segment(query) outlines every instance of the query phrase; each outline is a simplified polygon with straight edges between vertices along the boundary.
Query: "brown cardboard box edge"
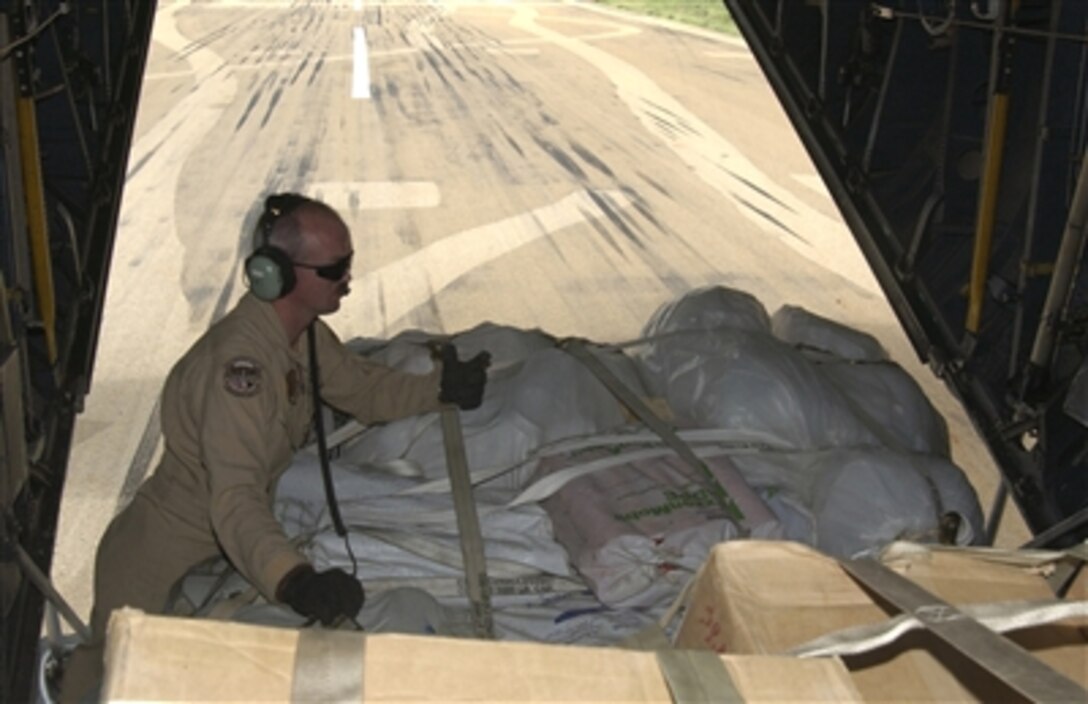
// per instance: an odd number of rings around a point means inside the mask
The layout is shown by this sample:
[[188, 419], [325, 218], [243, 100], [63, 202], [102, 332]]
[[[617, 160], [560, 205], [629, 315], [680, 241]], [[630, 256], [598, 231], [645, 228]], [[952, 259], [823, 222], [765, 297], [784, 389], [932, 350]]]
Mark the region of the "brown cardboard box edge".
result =
[[[352, 635], [365, 641], [365, 653], [357, 671], [343, 673], [347, 678], [362, 676], [363, 701], [586, 701], [673, 702], [653, 651], [400, 635]], [[103, 692], [105, 701], [286, 701], [290, 700], [299, 630], [149, 615], [126, 608], [112, 615], [107, 645], [107, 678]], [[732, 655], [719, 658], [746, 702], [819, 701], [860, 701], [860, 696], [838, 658], [804, 659]]]
[[[882, 606], [842, 570], [836, 560], [802, 544], [778, 541], [734, 541], [716, 546], [692, 590], [687, 611], [675, 641], [678, 648], [707, 648], [731, 654], [778, 654], [820, 636], [852, 626], [878, 623], [898, 614], [894, 607]], [[843, 659], [865, 700], [945, 701], [989, 700], [1010, 694], [968, 659], [927, 633], [913, 633], [874, 653]], [[952, 605], [1054, 598], [1045, 580], [1037, 571], [977, 558], [968, 551], [930, 550], [920, 547], [902, 551], [887, 565]], [[1012, 634], [1010, 638], [1055, 669], [1078, 682], [1088, 685], [1088, 624], [1078, 622], [1031, 628]], [[1083, 599], [1085, 595], [1074, 593], [1068, 598]]]

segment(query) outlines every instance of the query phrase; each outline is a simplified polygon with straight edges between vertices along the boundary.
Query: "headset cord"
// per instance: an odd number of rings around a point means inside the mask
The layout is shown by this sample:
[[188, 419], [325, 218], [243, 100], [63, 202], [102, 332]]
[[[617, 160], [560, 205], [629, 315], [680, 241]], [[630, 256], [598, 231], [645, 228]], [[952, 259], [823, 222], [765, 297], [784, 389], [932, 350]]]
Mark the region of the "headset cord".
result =
[[322, 409], [322, 403], [319, 390], [319, 374], [317, 360], [315, 328], [313, 321], [307, 328], [307, 336], [309, 355], [310, 380], [314, 406], [314, 421], [316, 432], [320, 465], [327, 503], [334, 528], [337, 534], [343, 538], [346, 550], [352, 563], [352, 576], [357, 579], [358, 565], [344, 524], [340, 513], [330, 469]]

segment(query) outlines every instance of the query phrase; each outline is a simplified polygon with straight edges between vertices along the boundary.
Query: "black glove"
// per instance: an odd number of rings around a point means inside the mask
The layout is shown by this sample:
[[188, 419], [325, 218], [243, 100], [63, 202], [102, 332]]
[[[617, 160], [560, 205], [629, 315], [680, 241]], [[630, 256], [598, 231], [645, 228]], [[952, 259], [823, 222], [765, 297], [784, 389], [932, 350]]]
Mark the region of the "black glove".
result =
[[482, 351], [466, 363], [458, 360], [456, 348], [450, 344], [444, 344], [440, 351], [442, 370], [439, 399], [442, 403], [454, 403], [463, 410], [471, 410], [479, 407], [482, 401], [487, 375], [486, 371], [490, 363], [490, 354]]
[[364, 591], [359, 581], [342, 570], [334, 569], [319, 573], [310, 565], [304, 565], [290, 571], [281, 581], [276, 590], [277, 599], [288, 605], [295, 611], [303, 616], [320, 620], [323, 625], [330, 626], [340, 617], [354, 618], [361, 608], [365, 600]]

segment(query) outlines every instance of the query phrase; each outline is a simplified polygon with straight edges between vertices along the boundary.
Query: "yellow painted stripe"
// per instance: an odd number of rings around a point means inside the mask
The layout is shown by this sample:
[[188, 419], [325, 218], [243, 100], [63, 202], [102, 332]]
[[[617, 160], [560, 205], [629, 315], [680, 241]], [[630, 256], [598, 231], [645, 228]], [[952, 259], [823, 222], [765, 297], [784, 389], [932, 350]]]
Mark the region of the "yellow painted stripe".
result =
[[988, 272], [997, 199], [1003, 164], [1003, 155], [1007, 123], [1008, 95], [999, 94], [994, 97], [991, 127], [986, 146], [986, 157], [972, 262], [966, 328], [969, 333], [976, 335], [979, 331]]
[[55, 300], [43, 185], [38, 145], [38, 137], [35, 105], [32, 98], [20, 97], [17, 101], [17, 115], [20, 146], [22, 157], [22, 174], [24, 185], [34, 286], [38, 311], [44, 331], [49, 361], [54, 364], [57, 360]]

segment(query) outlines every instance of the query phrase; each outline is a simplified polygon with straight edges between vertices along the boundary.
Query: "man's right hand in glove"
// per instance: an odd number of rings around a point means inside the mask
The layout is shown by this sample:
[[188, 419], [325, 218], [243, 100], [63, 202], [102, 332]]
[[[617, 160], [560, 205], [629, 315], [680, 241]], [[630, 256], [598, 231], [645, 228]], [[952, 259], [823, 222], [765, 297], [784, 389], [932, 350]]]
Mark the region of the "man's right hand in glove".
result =
[[459, 360], [456, 348], [453, 344], [443, 344], [439, 351], [442, 367], [439, 400], [444, 403], [453, 403], [463, 410], [472, 410], [481, 406], [487, 377], [487, 370], [491, 358], [488, 352], [480, 352], [470, 360], [463, 362]]
[[361, 608], [365, 600], [364, 590], [358, 580], [338, 568], [318, 573], [312, 566], [305, 564], [290, 571], [281, 581], [276, 590], [276, 598], [304, 617], [319, 619], [323, 625], [330, 626], [340, 617], [354, 618]]

